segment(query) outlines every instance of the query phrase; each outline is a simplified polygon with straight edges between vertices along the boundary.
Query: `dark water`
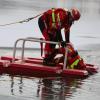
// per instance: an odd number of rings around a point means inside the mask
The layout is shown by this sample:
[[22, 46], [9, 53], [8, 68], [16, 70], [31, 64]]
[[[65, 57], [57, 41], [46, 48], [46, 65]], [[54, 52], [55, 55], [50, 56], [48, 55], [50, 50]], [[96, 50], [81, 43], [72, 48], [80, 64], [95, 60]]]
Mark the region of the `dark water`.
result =
[[[69, 9], [73, 7], [77, 7], [80, 10], [81, 14], [81, 18], [79, 22], [75, 23], [74, 24], [71, 29], [71, 40], [75, 46], [79, 51], [80, 54], [87, 63], [95, 64], [99, 66], [100, 66], [100, 26], [100, 0], [51, 0], [0, 0], [0, 25], [6, 25], [4, 24], [19, 21], [36, 15], [45, 11], [50, 8], [55, 7], [60, 7], [67, 8]], [[60, 77], [56, 78], [49, 78], [41, 79], [33, 77], [17, 77], [6, 75], [1, 75], [0, 78], [0, 100], [52, 100], [100, 100], [100, 72], [84, 79], [77, 79], [65, 78], [65, 79]], [[23, 37], [42, 37], [37, 24], [37, 19], [34, 19], [28, 23], [18, 24], [2, 27], [0, 26], [0, 47], [12, 47], [13, 46], [16, 39]], [[10, 49], [2, 49], [0, 48], [0, 56], [5, 55], [12, 55], [12, 50]], [[40, 56], [40, 52], [38, 51], [33, 52], [32, 50], [30, 51], [26, 51], [26, 56], [36, 56], [34, 57]], [[32, 43], [32, 47], [37, 47], [37, 45], [33, 45]], [[20, 51], [18, 51], [18, 55], [20, 55]]]

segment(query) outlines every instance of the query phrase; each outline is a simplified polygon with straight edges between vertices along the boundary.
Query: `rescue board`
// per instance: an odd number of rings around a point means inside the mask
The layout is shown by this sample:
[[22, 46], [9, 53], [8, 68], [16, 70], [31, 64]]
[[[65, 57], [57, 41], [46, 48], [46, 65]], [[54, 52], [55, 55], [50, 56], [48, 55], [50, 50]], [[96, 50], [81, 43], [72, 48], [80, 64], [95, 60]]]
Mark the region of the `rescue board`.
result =
[[[24, 57], [25, 45], [25, 44], [27, 41], [32, 42], [39, 42], [40, 44], [43, 43], [48, 43], [60, 45], [60, 43], [59, 42], [47, 41], [44, 40], [40, 38], [27, 37], [29, 38], [21, 38], [15, 41], [13, 53], [13, 56], [1, 56], [0, 61], [0, 74], [18, 75], [24, 76], [39, 77], [56, 77], [58, 76], [67, 78], [65, 77], [77, 77], [81, 78], [82, 77], [86, 77], [90, 75], [91, 74], [97, 73], [98, 71], [98, 67], [94, 65], [90, 64], [86, 64], [86, 68], [85, 70], [77, 69], [67, 69], [66, 66], [67, 66], [65, 62], [64, 64], [62, 63], [57, 64], [54, 66], [43, 65], [43, 58], [38, 58]], [[16, 57], [16, 55], [17, 45], [19, 41], [22, 41], [22, 53], [20, 57]], [[66, 63], [67, 58], [67, 56], [65, 56], [65, 60], [64, 60]], [[67, 45], [65, 48], [67, 54]]]
[[63, 65], [61, 64], [59, 64], [55, 66], [50, 66], [44, 65], [42, 64], [43, 60], [42, 58], [25, 58], [23, 62], [22, 62], [20, 58], [15, 58], [15, 61], [13, 62], [12, 63], [13, 57], [6, 56], [2, 56], [0, 62], [0, 74], [4, 74], [5, 72], [5, 74], [16, 75], [28, 76], [35, 77], [58, 77], [56, 76], [65, 77], [85, 77], [91, 74], [91, 73], [93, 74], [98, 72], [98, 67], [95, 66], [90, 64], [87, 64], [86, 68], [87, 68], [86, 70], [74, 69], [63, 69]]

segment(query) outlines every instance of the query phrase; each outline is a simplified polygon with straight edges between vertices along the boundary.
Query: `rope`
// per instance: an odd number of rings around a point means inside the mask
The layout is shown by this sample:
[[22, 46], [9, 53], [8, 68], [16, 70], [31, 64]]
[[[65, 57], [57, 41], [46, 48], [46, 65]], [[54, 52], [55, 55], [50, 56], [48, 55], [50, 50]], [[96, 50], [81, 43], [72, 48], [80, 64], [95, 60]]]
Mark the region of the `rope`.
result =
[[33, 17], [32, 17], [19, 21], [14, 22], [1, 25], [0, 26], [6, 26], [16, 24], [21, 23], [28, 22], [33, 19], [34, 19], [43, 14], [44, 13], [42, 13], [37, 15]]

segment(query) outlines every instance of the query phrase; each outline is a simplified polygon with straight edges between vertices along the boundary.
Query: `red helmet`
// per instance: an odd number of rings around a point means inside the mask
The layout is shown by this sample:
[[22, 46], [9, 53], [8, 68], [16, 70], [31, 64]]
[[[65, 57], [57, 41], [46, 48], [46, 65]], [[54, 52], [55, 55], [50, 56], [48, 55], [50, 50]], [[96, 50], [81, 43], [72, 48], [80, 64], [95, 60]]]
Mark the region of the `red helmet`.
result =
[[74, 20], [76, 20], [76, 21], [80, 19], [80, 15], [81, 16], [79, 11], [75, 8], [74, 8], [72, 9], [71, 10], [71, 14]]

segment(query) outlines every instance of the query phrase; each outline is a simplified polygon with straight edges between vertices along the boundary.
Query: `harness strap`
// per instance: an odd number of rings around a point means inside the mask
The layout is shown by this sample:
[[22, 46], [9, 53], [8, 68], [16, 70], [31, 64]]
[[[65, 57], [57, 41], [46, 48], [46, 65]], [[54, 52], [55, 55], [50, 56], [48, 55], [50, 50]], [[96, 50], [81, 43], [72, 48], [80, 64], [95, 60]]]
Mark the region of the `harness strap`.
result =
[[57, 20], [59, 25], [61, 26], [60, 15], [59, 17], [60, 14], [58, 12], [57, 16]]
[[52, 9], [52, 20], [54, 24], [55, 22], [55, 12], [54, 14], [55, 9], [53, 7]]
[[[53, 21], [52, 26], [55, 27], [56, 27], [55, 23], [56, 25], [56, 21], [55, 17], [56, 19], [55, 14], [55, 10], [56, 9], [52, 8], [52, 23]], [[58, 12], [57, 16], [57, 20], [59, 24], [60, 25], [61, 25], [60, 20], [60, 16]]]
[[74, 69], [74, 66], [77, 66], [80, 60], [78, 59], [76, 59], [70, 66], [71, 69]]
[[55, 16], [55, 12], [54, 14], [55, 9], [53, 7], [52, 10], [52, 20], [53, 24], [52, 22], [52, 27], [55, 27], [55, 21], [56, 23]]

